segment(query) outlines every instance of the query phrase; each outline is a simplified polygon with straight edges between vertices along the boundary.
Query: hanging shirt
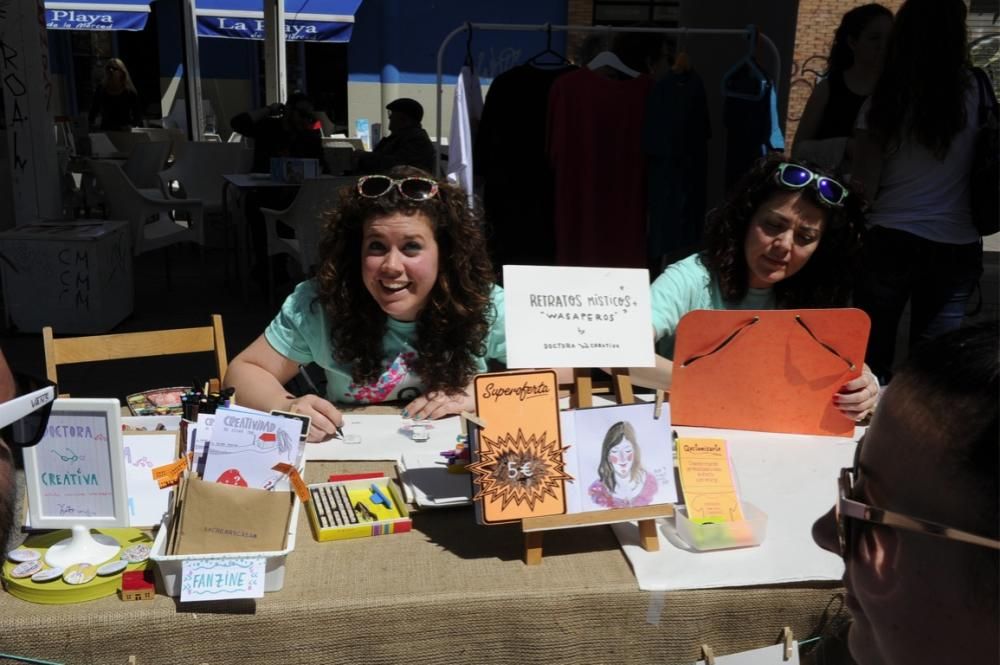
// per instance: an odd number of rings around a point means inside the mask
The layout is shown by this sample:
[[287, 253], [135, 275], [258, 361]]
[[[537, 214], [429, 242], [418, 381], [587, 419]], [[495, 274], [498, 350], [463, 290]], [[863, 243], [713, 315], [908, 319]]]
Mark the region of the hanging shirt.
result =
[[554, 179], [546, 152], [546, 128], [549, 94], [554, 81], [575, 69], [574, 65], [551, 68], [520, 65], [497, 76], [488, 89], [475, 142], [475, 170], [483, 185], [483, 198], [490, 248], [496, 267], [508, 264], [555, 265], [555, 254], [553, 207]]
[[727, 130], [725, 180], [727, 192], [740, 177], [750, 170], [757, 160], [770, 152], [784, 150], [784, 139], [777, 112], [777, 94], [773, 81], [766, 77], [762, 82], [749, 66], [745, 66], [729, 77], [725, 84], [727, 89], [754, 90], [759, 92], [759, 98], [753, 99], [724, 94], [724, 122]]
[[474, 203], [473, 143], [483, 108], [482, 92], [479, 79], [468, 65], [461, 69], [455, 88], [455, 94], [449, 139], [447, 179], [451, 182], [457, 183], [467, 192], [471, 208]]
[[649, 214], [648, 251], [652, 259], [671, 251], [694, 245], [700, 241], [706, 206], [707, 145], [711, 132], [705, 90], [700, 76], [692, 70], [678, 73], [670, 72], [654, 86], [649, 96], [642, 136], [642, 147], [648, 158], [648, 193]]
[[585, 68], [560, 77], [551, 88], [548, 116], [548, 152], [555, 171], [555, 227], [556, 257], [558, 265], [646, 268], [646, 177], [640, 137], [646, 110], [646, 101], [654, 80], [645, 75], [625, 80], [610, 79]]

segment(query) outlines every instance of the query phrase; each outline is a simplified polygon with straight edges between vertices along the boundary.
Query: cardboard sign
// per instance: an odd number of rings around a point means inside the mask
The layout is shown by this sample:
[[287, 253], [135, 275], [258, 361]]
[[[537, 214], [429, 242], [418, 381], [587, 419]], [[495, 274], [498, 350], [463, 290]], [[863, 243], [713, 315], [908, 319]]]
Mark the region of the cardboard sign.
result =
[[508, 368], [546, 367], [649, 367], [654, 365], [654, 355], [648, 271], [631, 269], [522, 266], [504, 266], [505, 317]]
[[528, 517], [563, 514], [566, 510], [565, 481], [569, 479], [563, 468], [563, 447], [560, 430], [557, 383], [555, 371], [485, 374], [477, 376], [474, 382], [478, 417], [487, 425], [471, 438], [474, 462], [465, 467], [473, 473], [477, 519], [482, 523], [490, 524], [507, 522]]
[[702, 524], [744, 520], [742, 507], [736, 488], [726, 440], [720, 439], [681, 438], [677, 440], [677, 454], [680, 479], [689, 518], [693, 523]]
[[853, 437], [855, 423], [837, 408], [832, 398], [845, 383], [861, 375], [870, 323], [866, 314], [860, 310], [847, 308], [823, 310], [727, 311], [693, 311], [682, 317], [677, 329], [670, 402], [674, 424], [716, 428]]
[[124, 432], [123, 437], [123, 458], [128, 496], [129, 525], [134, 527], [159, 525], [169, 505], [169, 490], [163, 489], [150, 470], [173, 461], [177, 451], [178, 431], [171, 432]]
[[56, 399], [44, 435], [39, 444], [24, 449], [26, 483], [28, 488], [30, 522], [33, 528], [65, 528], [74, 524], [98, 527], [124, 527], [128, 525], [127, 493], [123, 461], [119, 403], [117, 399]]
[[264, 597], [265, 565], [266, 559], [260, 556], [252, 558], [185, 559], [182, 563], [181, 593], [180, 602]]

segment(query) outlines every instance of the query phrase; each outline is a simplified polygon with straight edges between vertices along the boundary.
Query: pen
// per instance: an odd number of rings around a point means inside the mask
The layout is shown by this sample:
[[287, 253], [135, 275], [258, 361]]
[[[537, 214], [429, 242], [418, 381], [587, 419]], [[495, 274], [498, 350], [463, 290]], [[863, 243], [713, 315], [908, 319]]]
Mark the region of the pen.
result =
[[[299, 373], [305, 382], [309, 390], [314, 394], [320, 395], [318, 389], [309, 376], [303, 365], [299, 365], [298, 368]], [[343, 429], [342, 427], [335, 425], [336, 435], [342, 439], [344, 438]]]

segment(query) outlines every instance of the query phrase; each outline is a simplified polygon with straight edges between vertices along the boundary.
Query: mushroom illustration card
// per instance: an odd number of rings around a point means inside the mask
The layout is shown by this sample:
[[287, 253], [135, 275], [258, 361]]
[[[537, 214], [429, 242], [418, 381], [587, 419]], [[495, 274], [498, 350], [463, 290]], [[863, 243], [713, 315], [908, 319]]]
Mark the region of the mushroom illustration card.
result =
[[251, 411], [220, 408], [215, 413], [203, 476], [206, 481], [254, 488], [288, 490], [289, 486], [287, 476], [273, 469], [276, 464], [284, 463], [296, 466], [300, 459], [300, 436], [302, 423], [298, 420]]
[[664, 404], [659, 418], [655, 417], [655, 404], [642, 403], [563, 411], [561, 424], [563, 441], [566, 445], [565, 469], [575, 480], [567, 484], [567, 514], [677, 502], [677, 491], [674, 476], [672, 438], [669, 405]]
[[565, 482], [570, 478], [563, 466], [564, 449], [560, 432], [557, 382], [555, 372], [547, 371], [486, 374], [477, 376], [474, 383], [478, 416], [486, 426], [470, 434], [474, 462], [466, 467], [473, 473], [473, 489], [478, 521], [486, 524], [503, 523], [525, 518], [563, 514], [566, 510]]

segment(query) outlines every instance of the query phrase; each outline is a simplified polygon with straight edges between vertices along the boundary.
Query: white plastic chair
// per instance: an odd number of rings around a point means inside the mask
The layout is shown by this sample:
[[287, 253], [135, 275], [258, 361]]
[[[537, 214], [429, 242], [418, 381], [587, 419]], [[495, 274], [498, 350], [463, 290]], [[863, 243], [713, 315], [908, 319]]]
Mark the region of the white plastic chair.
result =
[[[135, 255], [181, 242], [193, 242], [204, 247], [203, 205], [199, 199], [168, 199], [139, 191], [126, 176], [118, 164], [110, 161], [94, 160], [90, 163], [94, 173], [105, 194], [109, 218], [129, 221]], [[189, 214], [190, 220], [185, 225], [173, 219], [172, 211], [182, 211]]]
[[[310, 179], [303, 182], [291, 204], [284, 210], [261, 208], [265, 223], [268, 257], [284, 253], [298, 261], [304, 274], [310, 274], [319, 261], [319, 245], [323, 223], [323, 213], [335, 206], [341, 189], [356, 184], [358, 177], [347, 176], [343, 177]], [[279, 236], [277, 225], [279, 221], [292, 228], [295, 233], [294, 239]], [[274, 298], [274, 286], [271, 262], [268, 261], [268, 292], [270, 303]]]
[[209, 217], [221, 215], [224, 209], [223, 200], [224, 174], [247, 173], [252, 165], [253, 153], [240, 144], [213, 142], [187, 142], [177, 154], [173, 165], [159, 174], [162, 190], [165, 195], [173, 196], [173, 184], [177, 183], [185, 198], [198, 198], [203, 202], [205, 215]]
[[122, 168], [122, 170], [135, 187], [141, 190], [153, 190], [151, 193], [160, 191], [158, 174], [164, 169], [171, 150], [170, 140], [136, 144]]

